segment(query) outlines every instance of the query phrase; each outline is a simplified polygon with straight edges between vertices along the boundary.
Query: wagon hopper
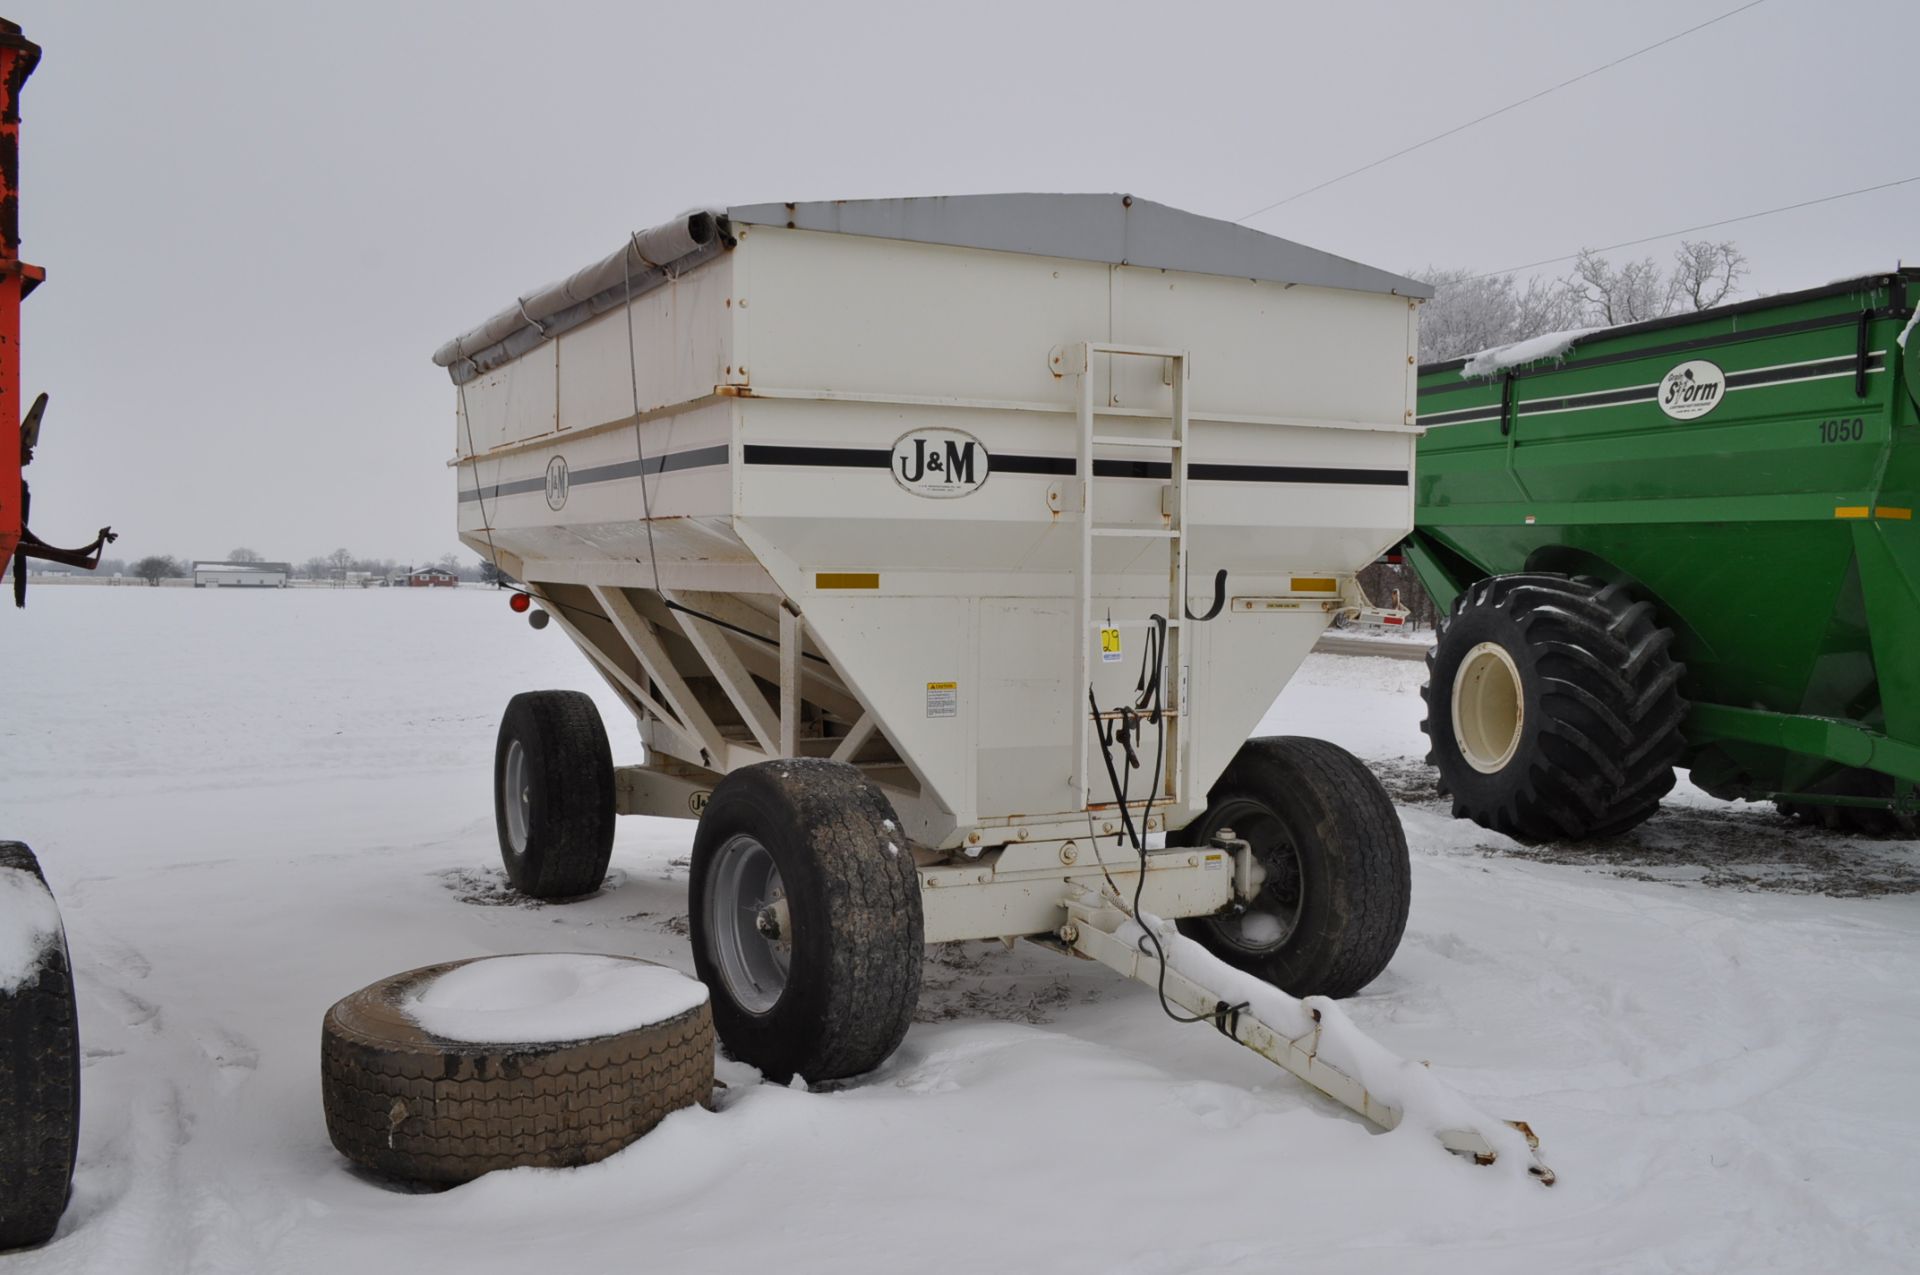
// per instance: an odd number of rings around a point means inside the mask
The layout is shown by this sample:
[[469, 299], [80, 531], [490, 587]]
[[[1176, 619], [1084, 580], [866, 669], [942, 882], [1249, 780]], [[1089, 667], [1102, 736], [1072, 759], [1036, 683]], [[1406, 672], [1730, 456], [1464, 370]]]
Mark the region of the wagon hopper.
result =
[[[724, 1045], [771, 1075], [827, 1079], [871, 1070], [897, 1045], [912, 1013], [923, 942], [1027, 936], [1125, 967], [1202, 1016], [1236, 1008], [1235, 1038], [1252, 1044], [1258, 1009], [1168, 965], [1151, 918], [1173, 918], [1200, 950], [1299, 996], [1357, 992], [1388, 963], [1406, 920], [1408, 861], [1391, 803], [1358, 761], [1319, 740], [1247, 739], [1334, 613], [1363, 603], [1352, 576], [1411, 526], [1417, 283], [1245, 228], [1122, 195], [1002, 195], [750, 206], [692, 213], [635, 235], [613, 255], [518, 301], [435, 353], [453, 380], [460, 536], [519, 582], [634, 710], [647, 760], [615, 771], [590, 701], [554, 691], [517, 696], [502, 726], [495, 775], [502, 854], [519, 888], [554, 898], [598, 888], [617, 812], [698, 818], [690, 886], [693, 947]], [[1274, 1031], [1256, 1048], [1339, 1093], [1300, 1031]], [[1341, 1098], [1389, 1125], [1399, 1115], [1353, 1083]], [[1489, 1136], [1468, 1131], [1448, 1144], [1490, 1157]]]

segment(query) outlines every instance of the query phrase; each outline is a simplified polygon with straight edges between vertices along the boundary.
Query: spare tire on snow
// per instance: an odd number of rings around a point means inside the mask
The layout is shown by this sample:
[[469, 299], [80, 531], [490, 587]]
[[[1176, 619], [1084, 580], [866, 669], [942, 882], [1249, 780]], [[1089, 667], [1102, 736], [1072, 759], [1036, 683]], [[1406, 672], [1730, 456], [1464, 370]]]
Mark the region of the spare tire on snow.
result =
[[31, 851], [22, 843], [0, 841], [0, 1251], [42, 1243], [53, 1236], [69, 1198], [78, 1134], [80, 1061], [74, 989], [69, 956], [58, 910]]
[[664, 966], [624, 957], [554, 954], [480, 958], [426, 967], [383, 979], [339, 1001], [326, 1014], [323, 1032], [323, 1097], [328, 1133], [339, 1152], [368, 1170], [407, 1181], [456, 1185], [497, 1169], [526, 1166], [565, 1167], [600, 1161], [634, 1141], [677, 1109], [710, 1102], [714, 1083], [713, 1029], [704, 986]]

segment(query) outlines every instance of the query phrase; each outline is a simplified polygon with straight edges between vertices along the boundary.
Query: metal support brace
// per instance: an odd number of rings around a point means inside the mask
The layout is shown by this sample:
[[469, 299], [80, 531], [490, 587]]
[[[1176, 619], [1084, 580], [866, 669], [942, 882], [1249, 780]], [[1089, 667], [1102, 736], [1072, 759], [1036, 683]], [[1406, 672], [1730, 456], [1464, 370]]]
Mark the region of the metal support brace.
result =
[[802, 628], [800, 617], [784, 603], [779, 607], [779, 756], [791, 758], [798, 754], [801, 697], [800, 693]]
[[[1194, 1015], [1212, 1019], [1227, 999], [1169, 965], [1163, 973], [1158, 958], [1117, 936], [1117, 931], [1132, 919], [1125, 904], [1114, 895], [1073, 887], [1065, 902], [1069, 919], [1058, 937], [1078, 954], [1097, 961], [1150, 988], [1163, 986], [1167, 1001]], [[1222, 1031], [1387, 1132], [1401, 1124], [1403, 1112], [1369, 1092], [1360, 1081], [1319, 1057], [1320, 1015], [1309, 1007], [1315, 1026], [1303, 1035], [1290, 1038], [1245, 1008], [1233, 1016], [1231, 1032], [1223, 1024]], [[1446, 1130], [1436, 1134], [1445, 1149], [1489, 1165], [1497, 1158], [1496, 1149], [1482, 1133], [1474, 1130]], [[1521, 1133], [1536, 1153], [1528, 1173], [1545, 1185], [1552, 1185], [1556, 1176], [1537, 1156], [1538, 1141], [1523, 1122], [1506, 1122]]]
[[694, 732], [682, 724], [670, 707], [656, 699], [646, 688], [581, 629], [566, 608], [553, 602], [542, 585], [528, 585], [531, 593], [547, 605], [549, 614], [573, 640], [614, 688], [680, 738], [696, 752], [705, 745]]
[[878, 724], [872, 714], [868, 713], [861, 716], [853, 725], [846, 736], [840, 740], [831, 755], [831, 760], [851, 763], [854, 757], [877, 730]]
[[[677, 625], [692, 644], [716, 682], [738, 713], [760, 748], [770, 755], [776, 755], [782, 725], [734, 649], [725, 630], [692, 613], [683, 606], [675, 606], [670, 612]], [[662, 591], [661, 595], [669, 604], [679, 601], [672, 592]]]
[[726, 741], [673, 665], [670, 657], [649, 623], [620, 589], [591, 584], [590, 590], [654, 685], [658, 687], [676, 719], [712, 759], [719, 762], [727, 756]]

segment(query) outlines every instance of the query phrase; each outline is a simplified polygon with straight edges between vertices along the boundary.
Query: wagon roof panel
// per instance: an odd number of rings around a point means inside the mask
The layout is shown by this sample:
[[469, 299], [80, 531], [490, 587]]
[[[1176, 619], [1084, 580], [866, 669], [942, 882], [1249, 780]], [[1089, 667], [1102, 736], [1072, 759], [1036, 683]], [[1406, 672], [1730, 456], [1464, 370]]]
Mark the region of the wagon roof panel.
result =
[[727, 215], [734, 224], [764, 225], [1297, 284], [1425, 298], [1433, 294], [1429, 285], [1228, 221], [1207, 217], [1125, 194], [1007, 193], [932, 197], [755, 204], [730, 208]]

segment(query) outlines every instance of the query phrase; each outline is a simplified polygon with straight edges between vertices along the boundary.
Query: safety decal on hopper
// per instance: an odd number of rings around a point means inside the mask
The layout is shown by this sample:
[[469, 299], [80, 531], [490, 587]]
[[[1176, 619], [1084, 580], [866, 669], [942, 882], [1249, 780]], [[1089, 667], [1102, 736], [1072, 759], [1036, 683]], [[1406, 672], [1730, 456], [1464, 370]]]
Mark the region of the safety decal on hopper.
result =
[[951, 718], [957, 716], [957, 682], [944, 681], [926, 683], [926, 717], [931, 718]]
[[1122, 651], [1120, 630], [1116, 627], [1108, 626], [1100, 628], [1099, 645], [1102, 662], [1107, 663], [1119, 662], [1122, 658]]

